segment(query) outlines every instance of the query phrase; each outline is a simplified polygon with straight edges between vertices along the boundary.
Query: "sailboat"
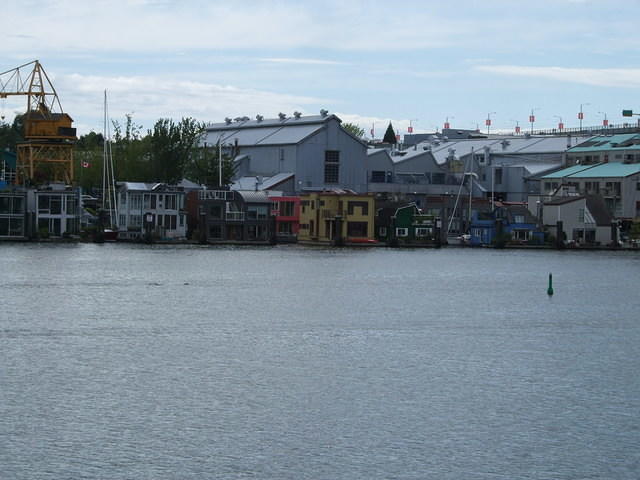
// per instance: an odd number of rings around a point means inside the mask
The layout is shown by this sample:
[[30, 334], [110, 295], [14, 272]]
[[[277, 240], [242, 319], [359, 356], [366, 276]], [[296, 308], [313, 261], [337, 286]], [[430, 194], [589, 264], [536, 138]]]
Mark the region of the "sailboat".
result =
[[101, 218], [103, 222], [103, 237], [105, 241], [113, 241], [117, 240], [118, 230], [118, 214], [117, 195], [111, 145], [111, 137], [109, 123], [109, 119], [107, 97], [107, 92], [105, 89], [104, 94], [104, 131], [103, 154], [102, 191], [102, 213]]

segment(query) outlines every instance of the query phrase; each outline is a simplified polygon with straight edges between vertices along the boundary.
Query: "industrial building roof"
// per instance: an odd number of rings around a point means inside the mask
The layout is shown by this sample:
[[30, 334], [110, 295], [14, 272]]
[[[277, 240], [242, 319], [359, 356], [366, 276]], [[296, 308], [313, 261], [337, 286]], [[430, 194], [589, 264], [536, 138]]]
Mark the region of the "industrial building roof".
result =
[[601, 151], [622, 150], [627, 150], [631, 149], [636, 150], [640, 149], [640, 134], [620, 134], [608, 136], [602, 135], [592, 137], [585, 141], [570, 149], [569, 153], [597, 152]]
[[245, 116], [234, 121], [207, 125], [207, 141], [214, 143], [222, 142], [226, 144], [235, 143], [242, 146], [277, 145], [297, 144], [322, 129], [330, 119], [340, 122], [339, 118], [334, 115], [313, 115], [309, 116], [299, 116], [271, 119], [250, 120]]
[[559, 170], [541, 177], [543, 179], [553, 179], [564, 178], [579, 172], [595, 167], [600, 164], [594, 165], [574, 165], [574, 166]]
[[247, 176], [238, 178], [232, 185], [230, 189], [239, 191], [260, 190], [268, 190], [294, 177], [294, 173], [288, 172], [284, 173], [280, 173], [269, 177], [260, 178], [255, 176]]
[[591, 168], [577, 172], [569, 176], [572, 178], [588, 178], [611, 177], [625, 177], [640, 173], [640, 164], [609, 163], [600, 164]]

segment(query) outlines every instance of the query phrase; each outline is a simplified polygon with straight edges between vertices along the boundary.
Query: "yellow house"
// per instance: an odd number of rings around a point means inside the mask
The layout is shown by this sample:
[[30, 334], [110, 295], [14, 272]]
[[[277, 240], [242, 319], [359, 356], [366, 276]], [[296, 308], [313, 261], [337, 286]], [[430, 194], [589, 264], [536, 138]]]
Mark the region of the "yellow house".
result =
[[299, 241], [306, 241], [339, 244], [346, 243], [375, 243], [374, 232], [374, 226], [375, 206], [373, 194], [359, 194], [344, 192], [321, 192], [301, 195], [300, 224], [298, 236]]

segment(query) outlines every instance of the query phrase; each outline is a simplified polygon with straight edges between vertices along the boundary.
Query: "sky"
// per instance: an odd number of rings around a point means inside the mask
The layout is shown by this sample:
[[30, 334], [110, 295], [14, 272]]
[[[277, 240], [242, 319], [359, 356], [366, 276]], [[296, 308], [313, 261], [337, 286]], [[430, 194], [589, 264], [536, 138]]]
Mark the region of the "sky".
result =
[[[280, 113], [316, 114], [323, 108], [356, 125], [380, 138], [390, 121], [401, 135], [412, 125], [414, 133], [440, 130], [447, 119], [453, 128], [486, 130], [485, 119], [491, 118], [491, 131], [510, 131], [517, 124], [527, 130], [529, 114], [534, 111], [536, 128], [553, 128], [562, 120], [566, 129], [579, 126], [578, 111], [584, 111], [584, 125], [600, 125], [606, 116], [610, 124], [623, 123], [622, 108], [640, 112], [640, 37], [636, 32], [640, 0], [539, 0], [535, 2], [493, 0], [421, 1], [332, 0], [214, 1], [130, 0], [126, 1], [5, 0], [0, 38], [0, 73], [38, 58], [53, 83], [64, 110], [72, 117], [79, 134], [103, 131], [103, 95], [107, 89], [110, 118], [122, 124], [127, 114], [146, 131], [159, 119], [191, 117], [209, 124], [240, 116], [274, 118]], [[7, 120], [26, 107], [26, 100], [15, 97], [0, 101], [0, 107]]]

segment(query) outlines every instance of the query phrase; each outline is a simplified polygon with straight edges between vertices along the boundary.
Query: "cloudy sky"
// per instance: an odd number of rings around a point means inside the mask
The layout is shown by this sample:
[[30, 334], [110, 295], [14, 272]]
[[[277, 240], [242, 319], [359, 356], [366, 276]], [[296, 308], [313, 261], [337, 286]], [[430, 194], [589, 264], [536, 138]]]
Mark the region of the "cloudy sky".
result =
[[[156, 119], [189, 116], [205, 122], [221, 122], [226, 116], [275, 117], [280, 112], [314, 114], [323, 108], [370, 131], [373, 123], [379, 137], [389, 121], [403, 134], [411, 122], [417, 132], [440, 129], [447, 117], [454, 128], [485, 128], [485, 120], [490, 113], [493, 129], [512, 129], [516, 122], [528, 128], [528, 116], [534, 108], [537, 128], [554, 127], [561, 117], [566, 127], [578, 127], [577, 113], [582, 103], [586, 124], [601, 124], [605, 113], [610, 123], [622, 123], [622, 108], [640, 109], [640, 38], [636, 31], [640, 8], [638, 0], [540, 0], [529, 2], [495, 0], [421, 1], [330, 0], [216, 1], [131, 0], [127, 1], [9, 0], [3, 4], [3, 20], [0, 32], [0, 73], [38, 58], [54, 83], [65, 111], [72, 116], [80, 133], [102, 130], [103, 91], [108, 89], [110, 116], [120, 120], [130, 112], [135, 122], [149, 128]], [[7, 118], [26, 104], [4, 99], [0, 105]]]

